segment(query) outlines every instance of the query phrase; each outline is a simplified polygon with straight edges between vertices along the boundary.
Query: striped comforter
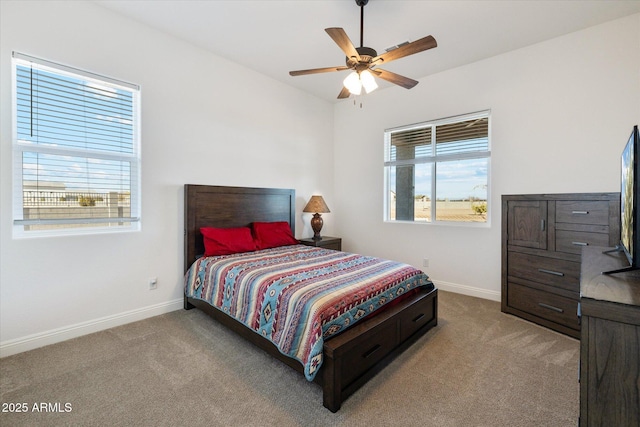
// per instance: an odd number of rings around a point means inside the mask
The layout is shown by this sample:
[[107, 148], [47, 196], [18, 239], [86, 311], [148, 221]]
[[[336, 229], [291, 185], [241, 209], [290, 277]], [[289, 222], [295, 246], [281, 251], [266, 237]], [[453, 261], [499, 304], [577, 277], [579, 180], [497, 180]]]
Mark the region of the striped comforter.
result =
[[426, 274], [408, 265], [372, 257], [301, 245], [293, 245], [225, 256], [199, 258], [185, 275], [185, 292], [188, 297], [204, 300], [271, 341], [284, 354], [301, 362], [307, 379], [312, 381], [321, 365], [324, 339], [337, 334], [375, 310], [411, 290], [422, 286], [433, 287]]

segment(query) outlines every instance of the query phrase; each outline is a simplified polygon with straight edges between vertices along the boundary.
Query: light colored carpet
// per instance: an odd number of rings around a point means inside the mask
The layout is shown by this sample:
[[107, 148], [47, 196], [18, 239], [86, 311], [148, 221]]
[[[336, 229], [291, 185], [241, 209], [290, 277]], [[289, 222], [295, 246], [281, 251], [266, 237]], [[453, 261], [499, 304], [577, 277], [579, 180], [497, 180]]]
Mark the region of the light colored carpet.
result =
[[[345, 402], [336, 415], [323, 408], [321, 389], [290, 368], [233, 334], [198, 310], [178, 311], [28, 352], [0, 359], [0, 426], [131, 426], [266, 426], [576, 426], [579, 409], [579, 341], [500, 312], [500, 303], [439, 291], [439, 324]], [[7, 413], [8, 404], [27, 403], [28, 413]], [[33, 412], [33, 405], [41, 403], [58, 412]]]

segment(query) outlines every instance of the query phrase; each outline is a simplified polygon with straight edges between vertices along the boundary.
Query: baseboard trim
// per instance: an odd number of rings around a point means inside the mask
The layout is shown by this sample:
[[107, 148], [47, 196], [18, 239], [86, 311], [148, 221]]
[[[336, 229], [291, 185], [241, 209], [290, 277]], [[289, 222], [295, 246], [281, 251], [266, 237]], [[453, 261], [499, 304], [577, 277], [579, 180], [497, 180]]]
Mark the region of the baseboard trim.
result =
[[[125, 312], [40, 333], [12, 340], [0, 342], [0, 358], [23, 352], [103, 330], [178, 310], [183, 308], [183, 299], [175, 300]], [[432, 279], [437, 288], [446, 291], [497, 301], [502, 301], [500, 292], [442, 281]]]
[[444, 291], [448, 291], [465, 295], [477, 297], [481, 298], [501, 302], [501, 291], [494, 291], [480, 288], [441, 281], [432, 279], [437, 288]]
[[39, 333], [16, 339], [0, 342], [0, 358], [42, 347], [103, 330], [178, 310], [183, 308], [183, 298], [124, 312], [113, 315]]

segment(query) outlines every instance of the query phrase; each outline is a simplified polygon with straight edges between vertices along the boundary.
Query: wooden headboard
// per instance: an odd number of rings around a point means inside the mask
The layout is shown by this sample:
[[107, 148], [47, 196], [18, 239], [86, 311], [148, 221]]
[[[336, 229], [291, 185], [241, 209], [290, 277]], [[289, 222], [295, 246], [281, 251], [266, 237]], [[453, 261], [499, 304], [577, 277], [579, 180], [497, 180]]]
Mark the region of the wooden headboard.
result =
[[247, 226], [254, 222], [287, 221], [295, 234], [295, 189], [254, 188], [198, 185], [186, 184], [184, 190], [185, 209], [184, 214], [185, 229], [184, 234], [184, 269], [185, 273], [198, 256], [204, 254], [204, 245], [200, 227], [206, 226], [223, 228]]

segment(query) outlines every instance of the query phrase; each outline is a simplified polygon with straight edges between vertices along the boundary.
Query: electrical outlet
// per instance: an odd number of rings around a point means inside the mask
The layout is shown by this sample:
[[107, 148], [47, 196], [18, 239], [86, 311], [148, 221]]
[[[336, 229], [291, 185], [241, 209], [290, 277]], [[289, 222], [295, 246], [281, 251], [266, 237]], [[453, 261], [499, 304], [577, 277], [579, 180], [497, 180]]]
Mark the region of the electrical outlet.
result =
[[149, 281], [149, 290], [153, 290], [157, 289], [157, 278], [150, 278]]
[[423, 267], [429, 267], [429, 260], [428, 258], [424, 258], [422, 263]]

